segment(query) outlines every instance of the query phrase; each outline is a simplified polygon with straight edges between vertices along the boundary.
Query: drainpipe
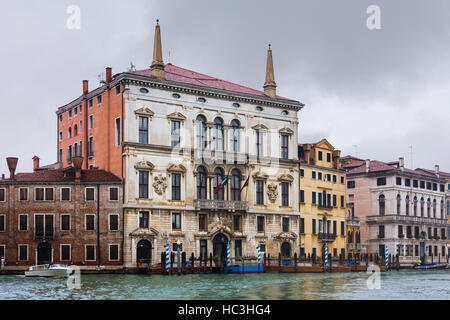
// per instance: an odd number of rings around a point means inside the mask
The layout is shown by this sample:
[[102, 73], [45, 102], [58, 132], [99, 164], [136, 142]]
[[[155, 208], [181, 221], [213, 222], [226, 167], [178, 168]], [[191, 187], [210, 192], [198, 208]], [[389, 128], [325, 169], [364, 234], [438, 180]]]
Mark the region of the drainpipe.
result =
[[101, 185], [97, 184], [97, 254], [98, 268], [100, 268], [101, 263], [101, 259], [100, 240], [100, 186]]

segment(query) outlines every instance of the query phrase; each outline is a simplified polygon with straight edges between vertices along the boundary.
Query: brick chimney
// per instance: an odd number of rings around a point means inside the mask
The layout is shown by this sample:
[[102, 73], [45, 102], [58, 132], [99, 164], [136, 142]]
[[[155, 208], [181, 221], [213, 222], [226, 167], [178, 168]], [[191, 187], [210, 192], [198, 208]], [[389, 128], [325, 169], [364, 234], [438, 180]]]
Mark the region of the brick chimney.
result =
[[106, 69], [106, 84], [109, 84], [111, 82], [112, 78], [112, 68], [108, 67]]
[[33, 162], [33, 170], [36, 171], [37, 171], [38, 168], [39, 170], [40, 164], [40, 158], [37, 156], [35, 156], [32, 158]]
[[75, 170], [75, 181], [77, 182], [81, 182], [81, 170], [83, 162], [83, 157], [73, 157], [72, 160], [72, 164]]
[[304, 144], [303, 147], [304, 155], [304, 159], [308, 165], [309, 163], [310, 165], [311, 151], [311, 145], [307, 144]]
[[11, 180], [15, 180], [15, 171], [17, 166], [18, 160], [19, 159], [14, 157], [10, 157], [5, 160], [7, 160], [7, 164], [10, 172], [10, 178]]
[[89, 94], [87, 93], [89, 92], [88, 85], [88, 80], [83, 80], [83, 95]]
[[401, 157], [399, 159], [399, 167], [401, 171], [404, 171], [404, 159], [405, 158]]
[[339, 150], [334, 150], [333, 153], [333, 168], [335, 169], [339, 169], [340, 165], [340, 161], [341, 151]]

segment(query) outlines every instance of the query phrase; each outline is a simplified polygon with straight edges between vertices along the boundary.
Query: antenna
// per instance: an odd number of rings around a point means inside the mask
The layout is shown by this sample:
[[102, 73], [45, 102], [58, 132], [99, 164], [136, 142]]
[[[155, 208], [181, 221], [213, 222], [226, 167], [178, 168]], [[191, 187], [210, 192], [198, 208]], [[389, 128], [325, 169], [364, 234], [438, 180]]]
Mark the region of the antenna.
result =
[[411, 146], [413, 145], [409, 146], [410, 151], [411, 163], [411, 169], [414, 169], [413, 164], [413, 146]]
[[136, 68], [134, 64], [130, 61], [130, 67], [128, 69], [129, 72], [136, 71]]
[[103, 72], [97, 75], [97, 76], [100, 86], [106, 83], [106, 81], [104, 79], [104, 74]]
[[169, 49], [168, 58], [170, 64], [171, 62], [171, 52]]

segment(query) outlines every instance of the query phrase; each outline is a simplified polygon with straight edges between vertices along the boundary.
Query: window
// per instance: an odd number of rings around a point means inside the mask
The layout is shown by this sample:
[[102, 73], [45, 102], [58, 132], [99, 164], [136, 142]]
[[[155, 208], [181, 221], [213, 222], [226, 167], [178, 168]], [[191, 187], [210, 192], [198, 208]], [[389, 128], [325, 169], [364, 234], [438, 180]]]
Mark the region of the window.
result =
[[385, 214], [385, 197], [384, 195], [380, 195], [379, 198], [379, 214], [380, 216], [384, 216]]
[[60, 250], [61, 248], [61, 261], [71, 261], [71, 245], [61, 245]]
[[72, 117], [72, 110], [69, 110], [68, 115], [69, 121]]
[[94, 107], [93, 106], [93, 99], [90, 99], [88, 102], [89, 109], [90, 108]]
[[231, 123], [231, 135], [230, 139], [231, 139], [230, 143], [231, 147], [231, 151], [235, 152], [239, 152], [239, 141], [240, 131], [239, 133], [240, 127], [240, 122], [237, 120], [232, 120]]
[[337, 207], [337, 196], [335, 195], [333, 195], [333, 207]]
[[242, 240], [235, 240], [235, 256], [238, 257], [242, 257]]
[[[28, 199], [28, 188], [20, 188], [19, 191], [19, 200], [22, 201], [27, 201]], [[0, 191], [0, 200], [1, 198], [1, 189]]]
[[74, 136], [78, 136], [78, 127], [76, 124], [74, 127]]
[[312, 219], [312, 234], [315, 235], [316, 233], [316, 219]]
[[262, 243], [260, 243], [260, 251], [262, 252], [266, 252], [266, 245]]
[[28, 261], [28, 246], [26, 245], [20, 245], [18, 246], [19, 256], [19, 261]]
[[171, 173], [172, 189], [172, 200], [181, 200], [181, 174], [177, 173], [173, 173], [172, 175]]
[[256, 153], [257, 157], [262, 157], [263, 155], [263, 134], [260, 130], [256, 130]]
[[119, 261], [119, 245], [111, 244], [109, 246], [109, 261]]
[[403, 227], [402, 225], [398, 225], [398, 237], [400, 237], [400, 238], [404, 236], [403, 231]]
[[300, 169], [300, 177], [304, 177], [305, 176], [304, 173], [304, 169]]
[[115, 91], [116, 95], [119, 95], [121, 91], [121, 89], [120, 85], [118, 85], [115, 87]]
[[198, 102], [202, 103], [206, 103], [206, 99], [202, 97], [200, 97], [196, 100], [198, 100]]
[[340, 234], [341, 236], [345, 236], [345, 225], [343, 221], [341, 221], [340, 228], [340, 232], [341, 230]]
[[86, 245], [85, 248], [85, 261], [95, 261], [96, 259], [96, 250], [95, 245]]
[[237, 169], [233, 169], [231, 172], [231, 198], [232, 201], [240, 201], [241, 178], [241, 174], [239, 170]]
[[300, 203], [304, 203], [305, 202], [304, 191], [305, 190], [300, 190]]
[[290, 113], [288, 111], [284, 110], [283, 109], [282, 114], [284, 116], [286, 116]]
[[283, 232], [289, 232], [289, 218], [287, 217], [283, 217], [282, 220], [282, 228]]
[[406, 178], [405, 179], [405, 185], [406, 187], [410, 187], [411, 185], [411, 180]]
[[256, 204], [259, 205], [264, 205], [264, 181], [262, 180], [256, 180]]
[[110, 187], [109, 190], [109, 201], [118, 201], [119, 199], [119, 188], [117, 187]]
[[28, 215], [26, 214], [20, 214], [19, 217], [19, 231], [27, 231], [28, 229]]
[[63, 150], [61, 149], [59, 149], [59, 156], [58, 161], [61, 162], [63, 161]]
[[95, 188], [91, 187], [86, 187], [85, 190], [85, 201], [94, 201], [95, 199]]
[[171, 121], [171, 147], [176, 148], [180, 148], [181, 137], [180, 134], [180, 121]]
[[231, 105], [235, 108], [239, 108], [240, 106], [240, 104], [238, 103], [234, 103]]
[[421, 209], [420, 207], [421, 211], [420, 209], [421, 213], [421, 217], [425, 216], [424, 215], [424, 201], [425, 203], [423, 196], [420, 201], [420, 205]]
[[322, 177], [322, 173], [320, 172], [318, 172], [318, 180], [322, 180], [323, 178]]
[[93, 157], [94, 153], [94, 146], [93, 137], [89, 137], [88, 146], [88, 157]]
[[345, 207], [345, 200], [344, 196], [340, 196], [340, 205], [341, 203], [340, 207], [343, 208]]
[[265, 231], [265, 220], [264, 216], [257, 216], [257, 232], [261, 233]]
[[234, 215], [233, 218], [233, 227], [234, 231], [242, 231], [242, 216], [240, 215]]
[[149, 212], [139, 212], [139, 228], [148, 228], [149, 226]]
[[85, 217], [85, 230], [88, 231], [94, 231], [95, 229], [95, 215], [93, 214], [86, 214]]
[[172, 213], [172, 229], [175, 230], [181, 230], [181, 213]]
[[207, 231], [207, 215], [205, 214], [199, 214], [199, 231]]
[[316, 196], [316, 192], [312, 192], [312, 204], [316, 205], [315, 204], [317, 203]]
[[257, 105], [256, 110], [261, 112], [262, 110], [263, 112], [263, 108], [259, 106], [258, 107]]
[[101, 105], [102, 101], [102, 95], [98, 95], [100, 96], [97, 96], [97, 105]]
[[207, 197], [207, 188], [206, 175], [206, 171], [205, 167], [201, 166], [199, 166], [197, 170], [197, 174], [196, 178], [197, 182], [197, 199], [206, 199]]
[[54, 189], [52, 188], [35, 188], [35, 201], [52, 201], [54, 200], [53, 193]]
[[142, 144], [148, 144], [148, 117], [139, 117], [139, 143]]
[[149, 178], [149, 172], [147, 171], [139, 171], [139, 198], [142, 199], [147, 199], [149, 196], [149, 181], [148, 176]]
[[[224, 173], [222, 168], [221, 170], [219, 167], [214, 170], [214, 177], [213, 181], [214, 185], [214, 189], [215, 189], [220, 185], [222, 184], [223, 180]], [[222, 187], [219, 189], [215, 191], [217, 191], [214, 195], [214, 200], [224, 200], [224, 188]]]
[[396, 177], [396, 185], [402, 185], [402, 178], [400, 177]]
[[109, 216], [109, 230], [112, 231], [119, 231], [119, 215], [117, 214], [112, 214], [110, 215]]
[[71, 189], [69, 188], [61, 188], [61, 194], [60, 198], [61, 196], [61, 201], [70, 201], [71, 199]]
[[322, 151], [318, 151], [318, 160], [321, 161], [323, 160], [323, 152]]
[[200, 242], [200, 256], [201, 260], [205, 260], [207, 256], [207, 240], [205, 239], [201, 239]]
[[384, 232], [384, 225], [380, 225], [379, 228], [379, 232], [378, 234], [379, 238], [384, 238], [385, 233]]
[[121, 120], [120, 118], [116, 118], [115, 121], [115, 144], [116, 146], [120, 146], [121, 144]]
[[400, 215], [401, 207], [401, 197], [399, 193], [397, 196], [397, 207], [396, 205], [397, 211], [397, 215]]
[[181, 96], [179, 94], [175, 93], [171, 95], [173, 96], [172, 97], [175, 99], [180, 99]]
[[427, 182], [426, 185], [427, 190], [431, 190], [432, 189], [432, 185], [431, 182]]
[[312, 173], [312, 179], [316, 179], [316, 172], [314, 171], [310, 172]]
[[68, 214], [62, 214], [61, 217], [61, 231], [70, 231], [70, 215]]
[[282, 206], [289, 206], [289, 183], [287, 182], [283, 182], [281, 183], [282, 191]]
[[327, 162], [330, 163], [331, 161], [331, 154], [329, 153], [327, 153]]
[[335, 175], [333, 175], [333, 183], [337, 183], [337, 176]]
[[425, 189], [425, 181], [420, 181], [420, 187], [421, 189]]
[[289, 155], [288, 156], [289, 151], [288, 146], [289, 148], [289, 136], [287, 135], [282, 135], [281, 138], [281, 158], [284, 159], [288, 159]]
[[377, 178], [377, 186], [381, 186], [386, 185], [386, 177], [380, 177], [382, 178]]
[[418, 180], [413, 180], [413, 186], [414, 188], [418, 188]]
[[299, 233], [301, 234], [305, 234], [305, 220], [304, 218], [300, 218], [300, 228]]
[[61, 115], [59, 115], [59, 122], [62, 122], [63, 120], [63, 116]]
[[91, 129], [93, 128], [93, 115], [90, 115], [89, 117], [88, 128]]
[[63, 133], [61, 132], [59, 132], [59, 141], [62, 141], [63, 139]]
[[197, 148], [202, 149], [206, 148], [207, 146], [206, 133], [206, 119], [203, 115], [199, 115], [196, 119], [197, 123]]
[[224, 145], [223, 136], [224, 138], [223, 120], [220, 118], [216, 118], [214, 121], [214, 134], [213, 138], [214, 142], [214, 146], [216, 150], [224, 150]]
[[345, 180], [344, 176], [341, 176], [340, 179], [341, 184], [345, 184]]
[[409, 216], [410, 208], [410, 200], [409, 196], [406, 196], [405, 203], [405, 212], [407, 216]]

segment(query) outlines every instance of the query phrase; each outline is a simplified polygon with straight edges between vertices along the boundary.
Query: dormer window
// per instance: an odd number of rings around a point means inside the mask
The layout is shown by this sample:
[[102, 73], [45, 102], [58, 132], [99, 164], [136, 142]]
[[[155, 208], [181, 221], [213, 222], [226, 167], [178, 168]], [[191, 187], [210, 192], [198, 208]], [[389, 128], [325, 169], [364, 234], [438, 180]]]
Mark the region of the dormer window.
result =
[[259, 106], [257, 106], [256, 109], [256, 111], [261, 111], [259, 112], [263, 111], [263, 108]]
[[198, 102], [202, 103], [206, 103], [206, 99], [202, 97], [199, 97], [198, 100]]
[[240, 104], [238, 103], [234, 103], [231, 105], [235, 108], [239, 108], [240, 106]]
[[145, 88], [141, 88], [140, 91], [140, 93], [144, 94], [148, 94], [149, 92], [149, 90]]
[[286, 116], [290, 113], [288, 111], [284, 110], [283, 109], [282, 114], [284, 116]]
[[172, 97], [175, 99], [180, 99], [181, 97], [179, 94], [175, 93], [171, 95], [173, 96]]

